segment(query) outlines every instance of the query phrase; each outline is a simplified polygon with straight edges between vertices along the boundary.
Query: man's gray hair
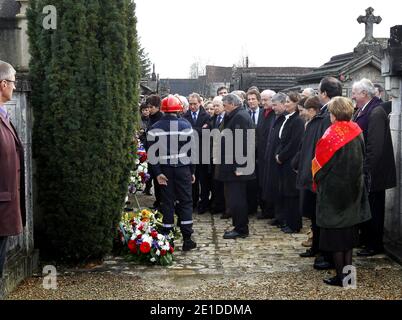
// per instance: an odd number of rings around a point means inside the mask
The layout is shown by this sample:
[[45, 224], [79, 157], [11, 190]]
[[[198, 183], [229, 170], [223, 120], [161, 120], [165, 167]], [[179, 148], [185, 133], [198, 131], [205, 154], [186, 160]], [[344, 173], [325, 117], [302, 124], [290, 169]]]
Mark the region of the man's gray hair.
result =
[[8, 80], [14, 76], [15, 76], [16, 72], [16, 71], [11, 64], [8, 63], [1, 60], [0, 61], [0, 80]]
[[271, 101], [274, 103], [279, 103], [284, 104], [286, 101], [287, 95], [281, 92], [277, 93], [273, 96]]
[[229, 93], [229, 94], [223, 97], [222, 100], [223, 103], [231, 104], [237, 107], [241, 106], [242, 104], [242, 102], [238, 96], [232, 93]]
[[265, 90], [261, 92], [261, 96], [265, 95], [273, 97], [276, 93], [275, 91], [267, 89], [268, 90]]
[[200, 94], [194, 92], [189, 95], [189, 99], [194, 98], [196, 98], [199, 103], [203, 102], [202, 101]]
[[220, 96], [216, 96], [212, 101], [213, 104], [217, 104], [221, 105], [223, 104], [222, 99], [224, 97]]
[[370, 97], [374, 97], [375, 95], [375, 88], [373, 84], [369, 79], [365, 78], [364, 78], [359, 81], [358, 81], [353, 84], [353, 88], [358, 90], [360, 92], [365, 91]]
[[302, 91], [304, 92], [305, 90], [308, 95], [308, 97], [311, 97], [316, 95], [315, 92], [316, 91], [312, 88], [306, 88]]

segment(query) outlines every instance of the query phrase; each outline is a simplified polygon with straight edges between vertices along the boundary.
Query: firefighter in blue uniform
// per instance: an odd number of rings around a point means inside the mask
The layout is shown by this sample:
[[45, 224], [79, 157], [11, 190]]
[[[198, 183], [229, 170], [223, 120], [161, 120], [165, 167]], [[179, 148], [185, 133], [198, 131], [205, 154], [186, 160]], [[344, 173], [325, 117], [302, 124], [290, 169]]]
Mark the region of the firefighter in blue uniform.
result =
[[193, 210], [192, 191], [192, 185], [195, 181], [194, 172], [195, 168], [191, 163], [190, 152], [191, 148], [193, 132], [191, 124], [185, 119], [177, 116], [184, 110], [182, 104], [178, 98], [170, 95], [161, 101], [161, 111], [166, 114], [150, 128], [147, 135], [148, 145], [149, 143], [148, 156], [149, 162], [161, 188], [161, 201], [160, 210], [163, 215], [163, 227], [165, 233], [169, 233], [174, 227], [174, 213], [176, 212], [179, 218], [180, 229], [183, 237], [183, 252], [196, 248], [196, 244], [191, 238], [193, 231], [192, 208]]

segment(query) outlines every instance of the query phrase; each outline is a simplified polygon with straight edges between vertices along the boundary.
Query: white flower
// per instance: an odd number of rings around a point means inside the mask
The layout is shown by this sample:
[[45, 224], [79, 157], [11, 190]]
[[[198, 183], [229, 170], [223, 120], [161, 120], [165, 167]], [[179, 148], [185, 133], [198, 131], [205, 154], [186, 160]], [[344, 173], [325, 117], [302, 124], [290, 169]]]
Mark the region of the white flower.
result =
[[157, 256], [160, 256], [160, 250], [157, 250], [156, 253]]
[[164, 236], [162, 234], [158, 234], [157, 239], [160, 240], [159, 244], [161, 241], [162, 240], [164, 240]]
[[144, 234], [142, 238], [143, 240], [143, 242], [148, 242], [151, 246], [152, 242], [152, 238], [148, 235]]
[[156, 262], [156, 260], [153, 256], [150, 260], [152, 262]]
[[145, 167], [143, 170], [144, 173], [148, 173], [148, 171]]
[[135, 162], [136, 166], [137, 165], [140, 163], [139, 159], [136, 159]]
[[162, 241], [158, 241], [158, 244], [161, 248], [164, 244], [164, 242]]

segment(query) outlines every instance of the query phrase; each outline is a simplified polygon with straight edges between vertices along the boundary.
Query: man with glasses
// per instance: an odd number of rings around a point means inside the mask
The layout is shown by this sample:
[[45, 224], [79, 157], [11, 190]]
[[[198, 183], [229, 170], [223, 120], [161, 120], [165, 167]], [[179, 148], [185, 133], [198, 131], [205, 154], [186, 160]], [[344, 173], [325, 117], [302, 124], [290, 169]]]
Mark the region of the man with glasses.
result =
[[25, 204], [24, 160], [24, 156], [23, 146], [13, 125], [10, 120], [9, 114], [4, 104], [11, 100], [15, 88], [16, 78], [15, 80], [16, 73], [15, 69], [9, 64], [0, 60], [0, 178], [0, 276], [0, 285], [3, 274], [3, 268], [5, 261], [7, 243], [8, 237], [21, 234], [26, 221]]

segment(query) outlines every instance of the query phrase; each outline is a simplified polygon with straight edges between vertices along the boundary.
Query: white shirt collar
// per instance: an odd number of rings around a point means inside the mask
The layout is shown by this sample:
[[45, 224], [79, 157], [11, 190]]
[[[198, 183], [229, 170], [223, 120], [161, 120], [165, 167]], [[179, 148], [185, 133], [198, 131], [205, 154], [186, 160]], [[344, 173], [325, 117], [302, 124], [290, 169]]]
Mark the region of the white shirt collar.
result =
[[365, 104], [361, 109], [361, 111], [365, 111], [364, 110], [369, 103], [373, 100], [373, 98]]
[[292, 115], [296, 113], [296, 111], [295, 111], [290, 114], [285, 115], [286, 120], [290, 118]]

